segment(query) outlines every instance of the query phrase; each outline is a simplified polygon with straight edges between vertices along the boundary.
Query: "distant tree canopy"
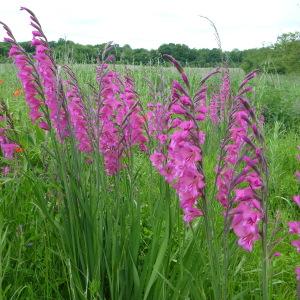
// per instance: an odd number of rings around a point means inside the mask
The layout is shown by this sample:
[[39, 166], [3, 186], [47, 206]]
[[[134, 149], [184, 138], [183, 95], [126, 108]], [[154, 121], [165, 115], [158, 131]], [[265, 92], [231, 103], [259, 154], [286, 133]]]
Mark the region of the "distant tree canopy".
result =
[[[213, 67], [221, 64], [225, 58], [231, 67], [240, 67], [247, 71], [257, 68], [259, 68], [267, 72], [285, 73], [300, 72], [300, 32], [294, 32], [292, 33], [285, 33], [279, 36], [274, 44], [270, 46], [255, 49], [241, 50], [235, 49], [231, 51], [226, 51], [222, 53], [220, 49], [215, 48], [211, 49], [190, 49], [187, 45], [170, 43], [161, 45], [157, 50], [149, 50], [141, 48], [134, 49], [128, 44], [122, 46], [115, 44], [112, 51], [115, 56], [117, 63], [141, 65], [155, 65], [165, 63], [161, 56], [164, 54], [169, 54], [176, 58], [182, 65], [186, 66], [209, 67]], [[105, 47], [105, 43], [96, 45], [83, 45], [59, 38], [58, 42], [54, 41], [49, 42], [56, 58], [59, 62], [70, 63], [96, 63], [97, 58], [101, 53]], [[0, 62], [9, 62], [8, 56], [9, 46], [7, 43], [0, 43]], [[30, 53], [35, 52], [30, 42], [21, 42], [22, 47]]]
[[300, 33], [298, 32], [293, 33], [285, 33], [279, 36], [275, 44], [267, 47], [256, 49], [245, 50], [241, 66], [245, 71], [249, 71], [250, 69], [257, 68], [263, 69], [267, 72], [286, 73], [300, 73]]

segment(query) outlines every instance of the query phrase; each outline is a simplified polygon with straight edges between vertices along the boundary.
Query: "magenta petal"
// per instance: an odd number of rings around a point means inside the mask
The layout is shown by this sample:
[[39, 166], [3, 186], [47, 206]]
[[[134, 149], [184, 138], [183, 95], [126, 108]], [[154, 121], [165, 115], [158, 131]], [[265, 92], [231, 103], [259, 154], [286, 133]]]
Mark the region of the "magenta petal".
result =
[[297, 280], [300, 281], [300, 267], [296, 267], [295, 269], [296, 277]]
[[293, 221], [295, 222], [290, 222], [288, 223], [289, 229], [289, 233], [294, 234], [300, 234], [300, 221]]
[[295, 240], [291, 242], [291, 245], [295, 247], [296, 247], [298, 253], [299, 252], [300, 254], [300, 240]]
[[300, 195], [296, 195], [293, 197], [293, 201], [300, 207]]

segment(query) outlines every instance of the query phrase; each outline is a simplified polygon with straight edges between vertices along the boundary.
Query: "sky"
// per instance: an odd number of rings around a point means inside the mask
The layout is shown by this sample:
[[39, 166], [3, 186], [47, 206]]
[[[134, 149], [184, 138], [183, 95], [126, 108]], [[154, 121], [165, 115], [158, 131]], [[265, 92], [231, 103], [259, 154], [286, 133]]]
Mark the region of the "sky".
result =
[[[157, 49], [163, 43], [174, 43], [185, 44], [192, 48], [218, 48], [212, 25], [200, 15], [210, 18], [214, 23], [219, 33], [223, 50], [231, 50], [236, 48], [240, 50], [265, 46], [269, 45], [275, 42], [278, 35], [287, 32], [300, 31], [300, 0], [163, 0], [64, 0], [11, 0], [3, 1], [0, 10], [0, 20], [6, 23], [12, 30], [18, 41], [31, 40], [31, 31], [29, 18], [25, 11], [19, 11], [20, 6], [24, 6], [34, 11], [41, 23], [48, 40], [68, 39], [81, 44], [97, 44], [112, 41], [121, 45], [128, 44], [133, 48]], [[0, 38], [6, 34], [0, 29]]]

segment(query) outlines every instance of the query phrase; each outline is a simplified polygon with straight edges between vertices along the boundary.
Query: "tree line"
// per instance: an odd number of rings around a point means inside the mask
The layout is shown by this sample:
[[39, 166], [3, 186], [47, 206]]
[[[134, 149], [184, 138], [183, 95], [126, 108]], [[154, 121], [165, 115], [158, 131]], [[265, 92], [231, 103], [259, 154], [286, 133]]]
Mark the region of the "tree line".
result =
[[[231, 51], [222, 51], [216, 48], [210, 49], [201, 49], [189, 48], [187, 45], [170, 43], [161, 45], [157, 50], [149, 50], [142, 48], [134, 49], [128, 44], [122, 46], [115, 44], [111, 52], [115, 57], [116, 63], [122, 64], [143, 65], [154, 65], [165, 64], [162, 55], [169, 54], [178, 60], [183, 66], [200, 67], [214, 67], [219, 65], [224, 61], [228, 63], [230, 67], [240, 67], [247, 72], [253, 69], [258, 68], [266, 72], [283, 73], [287, 73], [300, 72], [300, 33], [297, 32], [281, 34], [275, 43], [266, 47], [244, 50], [235, 49]], [[55, 58], [60, 62], [66, 63], [96, 63], [97, 59], [105, 47], [106, 43], [95, 45], [82, 45], [68, 40], [60, 39], [57, 41], [48, 42], [53, 50]], [[0, 62], [9, 62], [8, 56], [9, 45], [4, 42], [0, 44]], [[29, 53], [33, 53], [34, 49], [29, 42], [21, 42], [22, 47]]]

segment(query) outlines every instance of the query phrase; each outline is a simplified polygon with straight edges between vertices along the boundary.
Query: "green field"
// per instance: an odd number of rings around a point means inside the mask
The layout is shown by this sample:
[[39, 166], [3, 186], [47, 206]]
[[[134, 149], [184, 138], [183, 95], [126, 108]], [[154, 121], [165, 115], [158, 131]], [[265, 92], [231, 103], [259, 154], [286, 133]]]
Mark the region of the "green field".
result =
[[[67, 147], [53, 141], [53, 133], [45, 132], [30, 122], [23, 92], [19, 95], [16, 91], [22, 89], [14, 67], [4, 63], [0, 67], [0, 99], [4, 101], [14, 123], [13, 130], [9, 130], [10, 138], [23, 148], [10, 162], [0, 156], [0, 166], [10, 165], [12, 171], [6, 176], [0, 174], [0, 299], [154, 299], [216, 299], [223, 282], [213, 282], [227, 278], [228, 284], [227, 299], [262, 299], [261, 256], [261, 246], [258, 240], [252, 252], [247, 252], [236, 245], [237, 237], [230, 231], [228, 238], [229, 256], [228, 271], [222, 268], [224, 257], [222, 246], [223, 219], [221, 207], [214, 197], [214, 170], [217, 160], [222, 131], [209, 125], [205, 127], [206, 141], [203, 147], [206, 178], [209, 189], [208, 198], [215, 234], [212, 240], [208, 241], [203, 218], [199, 218], [190, 225], [184, 224], [176, 193], [152, 167], [148, 155], [136, 149], [127, 163], [130, 167], [122, 170], [115, 176], [106, 176], [100, 155], [92, 156], [93, 164], [85, 164], [86, 155], [77, 153], [71, 142]], [[264, 115], [264, 132], [269, 173], [268, 203], [269, 219], [268, 237], [269, 241], [269, 287], [270, 299], [296, 299], [296, 287], [295, 268], [300, 259], [296, 249], [289, 244], [293, 238], [288, 232], [287, 222], [300, 220], [300, 210], [292, 200], [293, 195], [299, 194], [299, 186], [294, 175], [300, 167], [296, 158], [297, 148], [300, 143], [300, 92], [299, 75], [271, 75], [261, 74], [250, 83], [255, 88], [251, 100], [257, 114]], [[135, 87], [143, 107], [154, 100], [150, 91], [149, 82], [154, 90], [170, 95], [171, 80], [180, 78], [175, 68], [123, 66], [112, 66], [121, 73], [130, 73], [134, 80]], [[85, 97], [89, 99], [96, 84], [95, 65], [72, 65]], [[187, 68], [186, 72], [191, 82], [191, 91], [197, 91], [201, 79], [211, 70], [205, 69]], [[233, 95], [245, 74], [240, 69], [232, 69], [231, 74]], [[209, 95], [221, 79], [216, 77], [208, 82]], [[215, 260], [210, 260], [212, 246]], [[282, 256], [274, 257], [274, 252], [280, 252]]]

